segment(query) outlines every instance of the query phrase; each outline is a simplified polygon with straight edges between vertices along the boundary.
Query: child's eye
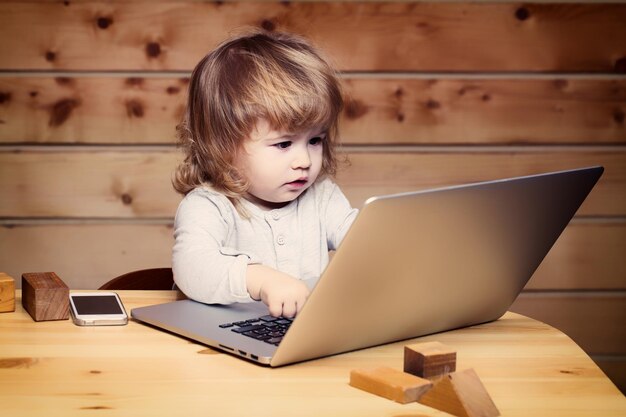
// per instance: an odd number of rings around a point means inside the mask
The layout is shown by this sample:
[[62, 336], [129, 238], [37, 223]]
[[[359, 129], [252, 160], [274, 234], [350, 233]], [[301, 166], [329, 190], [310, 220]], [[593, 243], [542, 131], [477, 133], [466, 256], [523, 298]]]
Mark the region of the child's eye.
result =
[[286, 149], [290, 147], [292, 143], [291, 141], [284, 141], [282, 142], [281, 142], [274, 144], [274, 146], [280, 149]]
[[323, 139], [323, 137], [319, 136], [315, 136], [317, 137], [314, 137], [309, 140], [309, 144], [312, 145], [318, 145], [322, 143]]

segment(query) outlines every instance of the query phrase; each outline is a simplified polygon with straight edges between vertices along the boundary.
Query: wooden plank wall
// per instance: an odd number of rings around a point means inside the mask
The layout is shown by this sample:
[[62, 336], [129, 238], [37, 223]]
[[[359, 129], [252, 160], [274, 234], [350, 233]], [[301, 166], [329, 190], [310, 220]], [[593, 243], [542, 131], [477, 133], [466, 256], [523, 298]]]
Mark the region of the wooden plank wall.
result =
[[347, 103], [340, 128], [350, 164], [336, 178], [356, 207], [372, 194], [403, 191], [592, 165], [605, 165], [605, 175], [516, 302], [512, 309], [552, 324], [573, 337], [623, 389], [625, 385], [626, 342], [626, 90], [626, 3], [562, 3], [497, 1], [454, 3], [446, 1], [327, 2], [71, 1], [0, 1], [0, 269], [16, 277], [27, 271], [55, 271], [73, 288], [94, 288], [117, 275], [136, 269], [170, 265], [172, 219], [179, 199], [170, 185], [171, 171], [180, 157], [173, 135], [183, 107], [190, 70], [201, 57], [226, 35], [246, 26], [298, 32], [312, 38], [342, 71]]

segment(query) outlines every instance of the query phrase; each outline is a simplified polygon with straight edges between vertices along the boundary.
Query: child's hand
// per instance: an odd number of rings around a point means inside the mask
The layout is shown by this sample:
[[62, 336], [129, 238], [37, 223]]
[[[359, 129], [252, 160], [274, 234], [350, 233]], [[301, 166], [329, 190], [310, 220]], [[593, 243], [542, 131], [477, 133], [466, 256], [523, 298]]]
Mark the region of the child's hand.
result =
[[310, 292], [308, 288], [303, 282], [284, 273], [263, 265], [249, 265], [247, 273], [247, 286], [249, 294], [253, 299], [262, 301], [268, 306], [270, 314], [275, 317], [294, 317], [302, 308]]

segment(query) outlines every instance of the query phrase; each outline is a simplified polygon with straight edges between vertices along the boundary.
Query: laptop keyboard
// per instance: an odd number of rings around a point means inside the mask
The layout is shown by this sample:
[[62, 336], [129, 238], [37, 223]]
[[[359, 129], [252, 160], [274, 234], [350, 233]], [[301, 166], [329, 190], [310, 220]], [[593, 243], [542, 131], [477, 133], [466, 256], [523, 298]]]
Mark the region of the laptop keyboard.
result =
[[218, 325], [221, 328], [231, 328], [231, 331], [277, 346], [281, 342], [283, 337], [290, 326], [293, 320], [288, 318], [266, 315], [259, 318]]

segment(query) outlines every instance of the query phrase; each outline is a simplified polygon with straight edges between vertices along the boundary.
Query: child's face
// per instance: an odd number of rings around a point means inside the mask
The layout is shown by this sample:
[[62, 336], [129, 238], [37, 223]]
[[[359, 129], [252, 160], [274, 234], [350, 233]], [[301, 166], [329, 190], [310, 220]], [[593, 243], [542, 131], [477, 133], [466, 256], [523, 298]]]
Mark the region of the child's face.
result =
[[314, 129], [296, 134], [274, 131], [265, 120], [260, 120], [248, 139], [244, 143], [244, 148], [236, 160], [236, 164], [244, 173], [250, 185], [245, 198], [263, 209], [269, 210], [281, 207], [300, 196], [303, 192], [315, 182], [321, 170], [323, 158], [323, 148], [325, 140], [325, 133], [320, 129]]

